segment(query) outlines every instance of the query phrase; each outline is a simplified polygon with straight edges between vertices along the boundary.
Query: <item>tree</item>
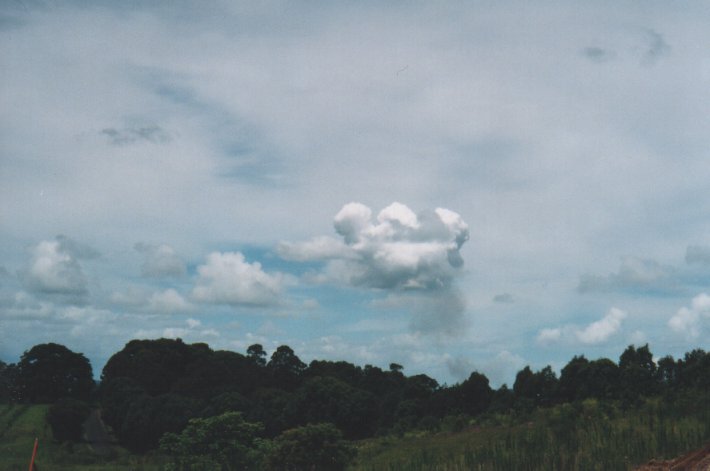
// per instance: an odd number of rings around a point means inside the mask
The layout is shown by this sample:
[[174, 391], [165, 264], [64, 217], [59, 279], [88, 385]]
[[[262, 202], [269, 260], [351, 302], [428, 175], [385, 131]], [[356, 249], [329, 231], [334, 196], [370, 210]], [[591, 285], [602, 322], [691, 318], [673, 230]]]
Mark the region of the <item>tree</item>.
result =
[[548, 406], [553, 404], [555, 400], [557, 392], [558, 381], [555, 374], [549, 365], [534, 374], [528, 365], [522, 370], [517, 373], [513, 389], [517, 398], [526, 400], [537, 406]]
[[187, 366], [197, 359], [210, 354], [211, 350], [204, 344], [187, 345], [180, 339], [159, 339], [155, 340], [133, 340], [127, 343], [122, 350], [113, 355], [104, 367], [101, 378], [102, 382], [107, 382], [115, 378], [122, 377], [132, 378], [151, 395], [155, 395], [168, 393], [179, 378], [183, 376]]
[[239, 412], [227, 412], [221, 415], [205, 418], [191, 419], [185, 428], [179, 433], [167, 433], [160, 439], [160, 449], [173, 459], [173, 469], [177, 471], [199, 469], [220, 469], [224, 471], [256, 469], [263, 457], [265, 443], [259, 438], [263, 430], [263, 425], [256, 423], [250, 423], [245, 421]]
[[630, 344], [621, 355], [619, 361], [621, 388], [621, 393], [625, 400], [629, 400], [634, 401], [641, 396], [653, 394], [657, 392], [656, 371], [656, 366], [652, 354], [649, 349], [648, 344], [641, 347], [637, 348]]
[[91, 411], [89, 405], [85, 402], [69, 398], [63, 398], [58, 400], [48, 408], [47, 421], [51, 428], [55, 440], [62, 442], [70, 441], [75, 442], [81, 441], [82, 433], [82, 425], [89, 415]]
[[266, 358], [267, 354], [264, 350], [261, 344], [254, 344], [249, 346], [247, 350], [247, 357], [253, 361], [257, 365], [261, 367], [266, 366]]
[[280, 471], [324, 470], [333, 471], [343, 471], [355, 455], [355, 450], [349, 443], [342, 439], [342, 434], [333, 424], [323, 423], [321, 424], [312, 424], [285, 431], [274, 440], [272, 449], [266, 458], [267, 470]]
[[18, 364], [17, 381], [19, 392], [23, 400], [35, 403], [52, 403], [60, 398], [69, 397], [81, 400], [88, 400], [94, 386], [92, 371], [90, 363], [83, 354], [74, 352], [62, 345], [51, 343], [37, 345], [23, 354]]
[[559, 396], [562, 401], [567, 402], [584, 399], [587, 379], [586, 380], [587, 368], [590, 362], [582, 355], [578, 356], [574, 356], [561, 370], [559, 382]]
[[329, 377], [316, 377], [308, 380], [296, 390], [287, 410], [293, 421], [298, 424], [327, 422], [335, 424], [348, 438], [363, 438], [370, 435], [374, 432], [379, 413], [376, 399], [371, 393], [354, 388], [335, 378]]
[[472, 372], [467, 380], [466, 380], [458, 387], [459, 391], [459, 402], [462, 412], [473, 415], [477, 415], [486, 410], [489, 406], [493, 397], [493, 392], [489, 385], [489, 381], [486, 376], [477, 372]]
[[17, 399], [16, 381], [17, 373], [17, 367], [13, 364], [7, 364], [1, 361], [0, 362], [0, 403], [12, 402]]
[[302, 374], [306, 368], [306, 364], [302, 362], [289, 346], [283, 345], [278, 347], [276, 351], [272, 354], [271, 358], [267, 365], [273, 376], [274, 386], [286, 390], [291, 390], [298, 386]]
[[131, 451], [142, 453], [157, 447], [160, 439], [167, 432], [179, 432], [185, 427], [190, 418], [194, 418], [200, 409], [198, 403], [192, 399], [172, 394], [167, 394], [155, 397], [144, 394], [136, 397], [131, 402], [118, 435], [120, 443]]
[[103, 421], [117, 431], [121, 430], [129, 409], [133, 401], [140, 396], [146, 395], [145, 390], [133, 379], [125, 377], [118, 377], [102, 383], [99, 389], [100, 393], [102, 410], [102, 417]]

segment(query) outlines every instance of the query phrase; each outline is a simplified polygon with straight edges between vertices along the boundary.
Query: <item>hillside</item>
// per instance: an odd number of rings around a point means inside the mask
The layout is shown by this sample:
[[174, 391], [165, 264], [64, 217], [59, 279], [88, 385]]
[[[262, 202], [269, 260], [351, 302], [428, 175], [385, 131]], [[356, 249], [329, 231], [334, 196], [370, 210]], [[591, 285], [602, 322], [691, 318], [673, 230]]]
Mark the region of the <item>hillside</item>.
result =
[[22, 405], [0, 404], [0, 471], [14, 471], [27, 468], [30, 459], [35, 438], [40, 439], [36, 463], [39, 470], [49, 469], [53, 471], [127, 471], [131, 470], [150, 471], [157, 471], [163, 468], [149, 457], [142, 457], [130, 454], [121, 448], [115, 447], [111, 456], [102, 456], [91, 450], [88, 444], [60, 445], [53, 440], [50, 428], [45, 419], [49, 405]]

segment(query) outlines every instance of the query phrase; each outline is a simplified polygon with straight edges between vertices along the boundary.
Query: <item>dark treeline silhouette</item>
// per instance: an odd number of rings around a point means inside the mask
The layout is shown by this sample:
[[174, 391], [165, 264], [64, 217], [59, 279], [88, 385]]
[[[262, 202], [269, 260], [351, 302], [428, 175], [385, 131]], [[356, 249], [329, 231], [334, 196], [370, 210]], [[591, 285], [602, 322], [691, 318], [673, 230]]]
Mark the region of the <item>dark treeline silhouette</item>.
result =
[[[55, 416], [79, 410], [78, 401], [94, 401], [100, 404], [103, 420], [112, 427], [121, 444], [137, 453], [157, 448], [165, 433], [171, 433], [168, 445], [173, 447], [191, 419], [205, 420], [237, 412], [239, 417], [225, 416], [237, 424], [258, 424], [259, 435], [266, 439], [282, 437], [285, 431], [312, 424], [331, 424], [348, 440], [416, 429], [435, 429], [442, 423], [459, 423], [462, 428], [472, 418], [487, 414], [525, 414], [536, 409], [593, 398], [603, 401], [614, 401], [624, 407], [634, 407], [651, 395], [673, 401], [679, 397], [707, 398], [710, 391], [710, 354], [698, 348], [677, 359], [667, 356], [655, 362], [648, 345], [627, 347], [617, 362], [604, 358], [590, 361], [583, 356], [574, 356], [562, 369], [559, 376], [548, 366], [536, 372], [527, 366], [517, 373], [512, 389], [504, 385], [494, 391], [485, 375], [475, 371], [463, 382], [447, 386], [424, 374], [406, 376], [401, 365], [393, 364], [386, 370], [369, 364], [362, 367], [343, 361], [314, 360], [308, 366], [286, 345], [278, 347], [269, 357], [261, 345], [251, 345], [244, 354], [212, 349], [205, 343], [186, 344], [180, 339], [132, 340], [109, 359], [102, 372], [99, 385], [94, 385], [89, 361], [82, 355], [57, 344], [38, 345], [24, 353], [17, 364], [0, 364], [0, 400], [6, 402], [40, 402], [72, 405], [71, 411], [55, 409]], [[193, 427], [222, 423], [217, 421], [203, 423], [193, 421]]]

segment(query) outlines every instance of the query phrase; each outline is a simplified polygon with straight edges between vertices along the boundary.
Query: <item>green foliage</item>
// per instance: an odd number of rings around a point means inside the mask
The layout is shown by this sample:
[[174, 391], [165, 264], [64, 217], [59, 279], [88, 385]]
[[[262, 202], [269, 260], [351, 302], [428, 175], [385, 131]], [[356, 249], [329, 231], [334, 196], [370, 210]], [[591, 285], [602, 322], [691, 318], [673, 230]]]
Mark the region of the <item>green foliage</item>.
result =
[[266, 458], [266, 469], [273, 471], [286, 471], [319, 470], [337, 471], [344, 470], [355, 454], [355, 450], [349, 443], [342, 439], [342, 434], [334, 425], [326, 423], [311, 424], [286, 431], [275, 439], [271, 450]]
[[108, 361], [103, 370], [101, 378], [102, 382], [108, 382], [120, 377], [130, 378], [150, 395], [155, 395], [168, 393], [176, 381], [184, 375], [186, 366], [200, 356], [206, 354], [211, 350], [204, 344], [187, 345], [180, 340], [164, 339], [156, 340], [133, 340], [126, 344], [122, 350], [114, 354]]
[[262, 459], [266, 442], [258, 438], [264, 429], [261, 424], [250, 423], [245, 421], [240, 413], [234, 412], [227, 412], [221, 415], [202, 419], [192, 419], [181, 433], [166, 433], [160, 441], [160, 450], [172, 458], [172, 462], [166, 466], [166, 471], [184, 471], [200, 469], [219, 469], [224, 471], [257, 469]]
[[62, 345], [51, 343], [37, 345], [23, 354], [17, 366], [16, 387], [22, 400], [33, 403], [51, 403], [60, 398], [67, 397], [83, 400], [88, 400], [94, 385], [91, 366], [89, 362], [83, 354], [74, 352]]
[[166, 432], [179, 432], [185, 427], [189, 419], [197, 415], [199, 404], [188, 398], [171, 394], [152, 397], [147, 395], [139, 396], [131, 402], [120, 430], [118, 434], [121, 444], [133, 452], [143, 453], [157, 447], [160, 439]]
[[370, 393], [352, 387], [337, 379], [328, 377], [316, 377], [307, 381], [295, 392], [289, 408], [292, 423], [307, 423], [330, 422], [334, 424], [350, 438], [362, 438], [373, 434], [372, 425], [377, 421], [378, 411], [376, 398]]
[[70, 441], [75, 442], [81, 440], [82, 434], [82, 425], [89, 415], [91, 411], [89, 405], [85, 402], [69, 398], [63, 398], [51, 405], [47, 414], [47, 421], [51, 427], [54, 438], [60, 442]]
[[699, 447], [710, 440], [710, 394], [696, 390], [693, 394], [677, 397], [680, 403], [660, 399], [646, 400], [639, 407], [623, 411], [620, 403], [589, 399], [582, 402], [562, 404], [548, 409], [540, 409], [532, 415], [531, 421], [504, 428], [488, 428], [472, 430], [457, 434], [441, 434], [389, 439], [386, 446], [372, 444], [382, 443], [382, 439], [365, 442], [360, 447], [359, 458], [351, 470], [441, 470], [523, 470], [536, 471], [627, 470], [633, 465], [646, 462], [652, 458], [666, 459], [674, 457]]

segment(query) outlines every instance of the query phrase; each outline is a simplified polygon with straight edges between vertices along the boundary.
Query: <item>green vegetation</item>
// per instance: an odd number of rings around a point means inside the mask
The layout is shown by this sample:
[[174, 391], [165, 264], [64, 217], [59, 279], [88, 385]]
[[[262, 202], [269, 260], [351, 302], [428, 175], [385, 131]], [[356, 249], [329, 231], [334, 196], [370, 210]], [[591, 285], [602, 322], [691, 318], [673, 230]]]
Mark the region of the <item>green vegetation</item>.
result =
[[0, 404], [0, 471], [14, 471], [27, 469], [31, 456], [35, 437], [40, 440], [36, 462], [39, 470], [66, 471], [162, 471], [163, 465], [159, 457], [135, 456], [117, 447], [110, 456], [102, 456], [94, 452], [87, 443], [70, 443], [60, 444], [53, 439], [51, 429], [46, 420], [49, 405]]
[[[632, 409], [623, 410], [620, 405], [590, 399], [574, 404], [563, 404], [547, 409], [540, 409], [515, 425], [490, 425], [479, 426], [457, 433], [412, 433], [400, 438], [387, 437], [364, 441], [359, 445], [357, 462], [349, 469], [353, 471], [398, 470], [429, 470], [446, 471], [469, 470], [616, 470], [625, 471], [652, 458], [671, 458], [699, 447], [710, 440], [710, 419], [709, 396], [676, 398], [677, 403], [668, 403], [656, 398]], [[695, 405], [689, 409], [681, 404], [688, 405], [692, 400]], [[498, 420], [511, 418], [498, 416]]]
[[[41, 442], [38, 465], [56, 470], [145, 470], [182, 471], [203, 469], [298, 470], [302, 469], [351, 470], [509, 470], [624, 470], [653, 458], [671, 458], [710, 442], [710, 354], [697, 348], [677, 360], [667, 356], [655, 361], [648, 345], [626, 348], [617, 362], [604, 358], [591, 360], [575, 355], [558, 375], [549, 366], [536, 371], [527, 366], [517, 373], [513, 387], [491, 388], [486, 376], [474, 371], [464, 382], [444, 387], [426, 375], [405, 376], [402, 365], [391, 363], [389, 370], [347, 363], [315, 360], [306, 366], [289, 346], [280, 346], [269, 359], [260, 345], [250, 345], [246, 355], [228, 351], [214, 351], [205, 344], [184, 344], [180, 339], [132, 340], [106, 363], [99, 388], [93, 387], [90, 364], [83, 356], [54, 343], [35, 346], [15, 364], [0, 364], [0, 471], [25, 467], [36, 436]], [[80, 430], [86, 416], [95, 444], [83, 441]], [[109, 443], [104, 424], [109, 426], [118, 443]], [[38, 397], [48, 401], [51, 405], [34, 405]]]

